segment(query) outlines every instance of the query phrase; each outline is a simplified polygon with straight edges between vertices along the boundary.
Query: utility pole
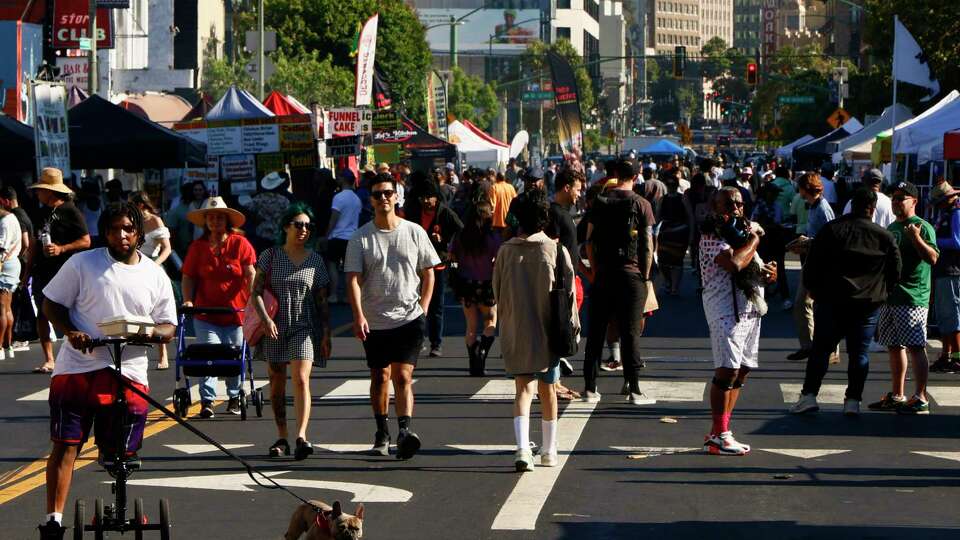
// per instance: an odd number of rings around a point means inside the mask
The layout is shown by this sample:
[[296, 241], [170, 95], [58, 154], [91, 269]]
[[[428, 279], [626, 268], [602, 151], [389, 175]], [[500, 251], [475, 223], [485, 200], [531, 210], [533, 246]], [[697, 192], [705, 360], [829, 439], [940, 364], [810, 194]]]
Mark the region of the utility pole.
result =
[[450, 60], [451, 70], [458, 65], [457, 36], [457, 26], [459, 23], [454, 16], [450, 16]]
[[98, 92], [98, 72], [97, 49], [97, 0], [88, 0], [88, 15], [89, 21], [88, 36], [90, 39], [90, 49], [88, 52], [88, 92], [91, 96]]
[[259, 48], [258, 53], [258, 99], [262, 102], [265, 96], [265, 60], [264, 25], [264, 0], [259, 0], [258, 15]]

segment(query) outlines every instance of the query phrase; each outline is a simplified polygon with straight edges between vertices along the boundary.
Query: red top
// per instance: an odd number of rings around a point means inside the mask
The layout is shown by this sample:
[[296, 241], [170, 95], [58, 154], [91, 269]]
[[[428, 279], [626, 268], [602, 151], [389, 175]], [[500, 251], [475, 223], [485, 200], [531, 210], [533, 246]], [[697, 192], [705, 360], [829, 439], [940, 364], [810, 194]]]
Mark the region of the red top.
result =
[[[197, 239], [190, 244], [183, 266], [183, 274], [190, 277], [196, 282], [193, 303], [196, 307], [230, 307], [243, 310], [249, 298], [248, 289], [250, 284], [245, 284], [243, 275], [244, 267], [255, 265], [256, 257], [255, 250], [246, 238], [237, 234], [229, 234], [218, 255], [214, 251], [210, 243], [206, 238]], [[238, 326], [242, 324], [242, 312], [231, 315], [221, 314], [198, 314], [196, 317], [209, 323], [224, 326], [234, 325]]]

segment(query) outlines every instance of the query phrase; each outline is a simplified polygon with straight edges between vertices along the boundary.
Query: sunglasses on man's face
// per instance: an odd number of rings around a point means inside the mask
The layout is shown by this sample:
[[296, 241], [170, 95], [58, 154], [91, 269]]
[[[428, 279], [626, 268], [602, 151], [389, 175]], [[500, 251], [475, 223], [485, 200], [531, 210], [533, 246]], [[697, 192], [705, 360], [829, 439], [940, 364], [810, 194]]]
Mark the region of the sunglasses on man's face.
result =
[[309, 231], [313, 229], [313, 224], [309, 222], [297, 221], [292, 221], [288, 224], [299, 230], [307, 230]]
[[371, 191], [370, 196], [374, 199], [378, 200], [383, 199], [389, 199], [393, 197], [396, 192], [395, 190], [382, 190], [378, 191]]

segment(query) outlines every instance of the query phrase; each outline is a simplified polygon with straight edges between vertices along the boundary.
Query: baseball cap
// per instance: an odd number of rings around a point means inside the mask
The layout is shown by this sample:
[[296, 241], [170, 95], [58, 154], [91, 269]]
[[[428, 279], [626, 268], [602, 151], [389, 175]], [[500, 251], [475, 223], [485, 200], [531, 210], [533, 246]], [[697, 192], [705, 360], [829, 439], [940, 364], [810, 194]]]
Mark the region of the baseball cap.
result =
[[445, 168], [448, 170], [455, 170], [455, 165], [452, 163], [448, 162], [447, 164], [446, 162]]
[[884, 178], [881, 170], [875, 168], [872, 168], [865, 173], [862, 178], [863, 182], [868, 183], [882, 183]]
[[540, 180], [544, 178], [543, 170], [539, 167], [531, 166], [526, 169], [524, 175], [526, 179], [535, 180]]
[[919, 198], [919, 192], [916, 186], [909, 182], [900, 182], [894, 187], [894, 192], [900, 191], [907, 195], [916, 199]]

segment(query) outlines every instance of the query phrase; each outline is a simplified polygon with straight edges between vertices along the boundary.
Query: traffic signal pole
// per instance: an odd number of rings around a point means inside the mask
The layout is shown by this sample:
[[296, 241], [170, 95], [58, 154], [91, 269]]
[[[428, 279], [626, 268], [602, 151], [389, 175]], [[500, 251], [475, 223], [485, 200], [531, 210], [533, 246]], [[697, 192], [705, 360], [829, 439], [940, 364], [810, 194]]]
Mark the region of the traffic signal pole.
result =
[[88, 0], [88, 17], [89, 21], [88, 36], [90, 39], [90, 49], [88, 52], [88, 92], [91, 96], [98, 92], [98, 81], [97, 40], [97, 0]]

